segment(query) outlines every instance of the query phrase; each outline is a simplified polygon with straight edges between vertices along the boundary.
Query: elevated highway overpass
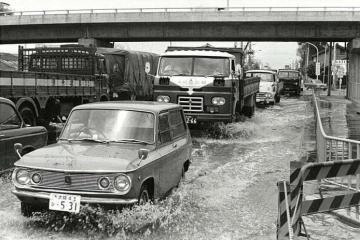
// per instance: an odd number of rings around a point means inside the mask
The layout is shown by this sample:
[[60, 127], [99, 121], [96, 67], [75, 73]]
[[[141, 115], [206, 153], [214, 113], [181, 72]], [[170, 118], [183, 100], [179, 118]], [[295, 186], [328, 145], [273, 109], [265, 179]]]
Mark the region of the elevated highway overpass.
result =
[[11, 15], [0, 16], [0, 44], [22, 43], [65, 42], [76, 42], [80, 38], [93, 38], [109, 42], [116, 41], [236, 41], [244, 40], [259, 41], [348, 41], [360, 36], [360, 8], [345, 7], [335, 8], [254, 8], [204, 8], [118, 9], [79, 10], [63, 10], [20, 12], [12, 12]]

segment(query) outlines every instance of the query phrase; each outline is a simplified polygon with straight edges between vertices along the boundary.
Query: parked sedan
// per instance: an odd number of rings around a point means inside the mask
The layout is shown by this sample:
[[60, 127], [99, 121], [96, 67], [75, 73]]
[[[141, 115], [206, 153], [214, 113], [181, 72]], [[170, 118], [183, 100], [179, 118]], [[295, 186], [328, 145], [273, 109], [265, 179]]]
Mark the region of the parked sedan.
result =
[[18, 112], [13, 102], [7, 99], [0, 97], [0, 165], [0, 170], [9, 168], [13, 167], [14, 162], [20, 158], [15, 151], [13, 147], [15, 143], [20, 143], [24, 146], [21, 154], [25, 154], [42, 147], [47, 144], [47, 130], [43, 127], [27, 127], [22, 119], [21, 115]]
[[25, 156], [16, 163], [16, 168], [13, 173], [13, 180], [15, 187], [13, 193], [21, 200], [21, 211], [23, 215], [29, 216], [39, 208], [47, 208], [52, 210], [72, 212], [78, 212], [82, 203], [97, 204], [126, 205], [146, 202], [163, 196], [179, 183], [184, 174], [189, 169], [191, 152], [191, 139], [181, 106], [173, 104], [150, 102], [129, 102], [107, 102], [87, 104], [75, 107], [70, 114], [68, 119], [57, 143], [35, 151]]

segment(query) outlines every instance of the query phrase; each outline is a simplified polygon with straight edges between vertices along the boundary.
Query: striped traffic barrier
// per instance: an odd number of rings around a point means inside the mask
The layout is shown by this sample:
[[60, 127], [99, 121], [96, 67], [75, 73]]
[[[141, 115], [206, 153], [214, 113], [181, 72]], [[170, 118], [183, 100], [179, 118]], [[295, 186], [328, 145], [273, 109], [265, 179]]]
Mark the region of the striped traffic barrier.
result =
[[[360, 192], [358, 191], [352, 193], [310, 200], [303, 200], [303, 190], [304, 182], [316, 180], [320, 182], [322, 179], [355, 175], [360, 173], [360, 159], [355, 160], [347, 160], [316, 163], [309, 163], [301, 167], [292, 169], [290, 176], [290, 182], [286, 184], [284, 188], [281, 188], [281, 184], [278, 183], [279, 193], [279, 204], [278, 208], [279, 212], [277, 223], [277, 240], [288, 239], [292, 239], [291, 236], [292, 231], [296, 235], [304, 235], [301, 231], [301, 227], [302, 225], [305, 231], [305, 236], [307, 236], [305, 225], [303, 225], [302, 216], [318, 213], [327, 212], [338, 209], [342, 209], [358, 205], [360, 204]], [[286, 226], [290, 226], [291, 230], [286, 231]], [[287, 210], [287, 206], [289, 206], [289, 210]], [[286, 199], [288, 195], [290, 198]]]

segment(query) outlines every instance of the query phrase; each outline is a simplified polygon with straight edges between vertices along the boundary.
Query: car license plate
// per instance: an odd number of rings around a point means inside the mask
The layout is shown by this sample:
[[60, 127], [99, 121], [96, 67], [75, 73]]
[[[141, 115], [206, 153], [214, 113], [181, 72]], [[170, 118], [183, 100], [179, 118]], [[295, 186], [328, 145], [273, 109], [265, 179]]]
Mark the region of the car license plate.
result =
[[77, 195], [60, 194], [56, 193], [50, 193], [49, 206], [49, 210], [63, 211], [75, 213], [78, 213], [80, 210], [80, 202], [81, 196]]
[[193, 117], [187, 116], [186, 119], [187, 124], [196, 124], [197, 123], [197, 119]]

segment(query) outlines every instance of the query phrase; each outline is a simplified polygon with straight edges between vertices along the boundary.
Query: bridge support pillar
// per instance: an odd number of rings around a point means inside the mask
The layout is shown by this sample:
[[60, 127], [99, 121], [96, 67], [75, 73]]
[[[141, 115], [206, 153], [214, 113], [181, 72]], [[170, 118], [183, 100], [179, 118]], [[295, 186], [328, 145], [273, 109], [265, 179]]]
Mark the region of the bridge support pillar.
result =
[[348, 45], [349, 57], [349, 64], [347, 85], [348, 97], [349, 99], [360, 103], [360, 38], [356, 38], [351, 41]]
[[107, 41], [97, 39], [93, 38], [81, 38], [79, 39], [78, 40], [78, 44], [83, 45], [89, 47], [106, 47], [113, 48], [114, 44]]

